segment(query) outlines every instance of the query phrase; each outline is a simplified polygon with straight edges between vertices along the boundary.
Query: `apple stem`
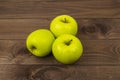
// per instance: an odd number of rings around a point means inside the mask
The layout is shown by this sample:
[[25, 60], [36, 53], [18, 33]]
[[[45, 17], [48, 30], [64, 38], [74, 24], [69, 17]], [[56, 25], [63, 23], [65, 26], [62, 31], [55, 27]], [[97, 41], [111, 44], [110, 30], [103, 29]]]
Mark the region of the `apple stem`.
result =
[[69, 46], [72, 40], [72, 39], [70, 41], [66, 41], [65, 43], [68, 47]]
[[62, 20], [61, 21], [65, 23], [69, 23], [67, 19], [65, 18]]
[[35, 46], [31, 46], [31, 50], [35, 50], [37, 48]]
[[66, 17], [65, 19], [65, 23], [67, 23]]

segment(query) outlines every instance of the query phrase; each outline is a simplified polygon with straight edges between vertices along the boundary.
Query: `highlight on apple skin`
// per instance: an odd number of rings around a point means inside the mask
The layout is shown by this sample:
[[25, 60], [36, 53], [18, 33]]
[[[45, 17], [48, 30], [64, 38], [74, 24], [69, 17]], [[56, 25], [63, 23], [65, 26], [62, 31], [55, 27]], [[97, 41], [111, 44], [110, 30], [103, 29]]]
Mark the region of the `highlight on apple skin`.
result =
[[26, 45], [28, 50], [34, 55], [39, 57], [43, 57], [46, 56], [51, 53], [52, 49], [52, 45], [55, 39], [54, 35], [51, 33], [52, 32], [46, 29], [39, 29], [37, 30], [36, 30], [30, 33], [26, 40]]
[[81, 56], [83, 52], [83, 47], [81, 41], [76, 37], [70, 34], [62, 34], [64, 35], [60, 35], [54, 42], [52, 46], [52, 52], [56, 60], [64, 64], [72, 64], [76, 62]]
[[76, 35], [78, 30], [78, 26], [77, 22], [72, 16], [68, 15], [60, 15], [56, 17], [51, 21], [50, 25], [50, 29], [51, 31], [55, 36], [56, 37], [60, 36], [62, 34], [69, 34]]

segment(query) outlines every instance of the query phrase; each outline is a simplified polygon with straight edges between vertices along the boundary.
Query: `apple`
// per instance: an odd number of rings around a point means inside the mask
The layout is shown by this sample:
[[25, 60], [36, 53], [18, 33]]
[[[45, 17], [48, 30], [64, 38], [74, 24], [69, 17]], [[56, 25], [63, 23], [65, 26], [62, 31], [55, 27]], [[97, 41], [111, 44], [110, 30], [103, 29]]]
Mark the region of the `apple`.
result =
[[83, 47], [81, 41], [76, 37], [70, 34], [62, 34], [64, 35], [60, 35], [54, 42], [52, 46], [52, 52], [57, 61], [58, 61], [64, 64], [72, 64], [78, 60], [81, 56], [83, 52]]
[[50, 29], [51, 31], [55, 36], [56, 37], [60, 36], [62, 34], [69, 34], [76, 35], [78, 30], [78, 25], [75, 19], [72, 17], [68, 15], [60, 15], [56, 17], [51, 21], [50, 25]]
[[26, 41], [26, 45], [29, 51], [34, 55], [39, 57], [43, 57], [49, 54], [52, 50], [52, 46], [53, 42], [55, 39], [54, 35], [48, 30], [46, 29], [39, 29], [37, 30], [36, 30], [29, 34], [29, 36], [28, 36]]

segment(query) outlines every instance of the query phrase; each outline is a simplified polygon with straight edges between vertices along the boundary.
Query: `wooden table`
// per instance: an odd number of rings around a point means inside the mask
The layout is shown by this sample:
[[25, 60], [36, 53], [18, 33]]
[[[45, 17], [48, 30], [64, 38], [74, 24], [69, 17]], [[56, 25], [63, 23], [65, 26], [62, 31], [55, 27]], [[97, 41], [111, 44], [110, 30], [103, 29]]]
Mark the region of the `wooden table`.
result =
[[[0, 0], [0, 80], [120, 80], [120, 0]], [[82, 57], [75, 64], [71, 65], [65, 65], [61, 64], [55, 60], [53, 56], [51, 55], [44, 58], [38, 58], [30, 54], [30, 52], [26, 49], [26, 45], [25, 44], [26, 38], [30, 32], [34, 31], [34, 30], [42, 28], [49, 29], [49, 25], [51, 20], [56, 16], [62, 14], [67, 14], [73, 16], [77, 21], [79, 25], [79, 33], [78, 31], [77, 37], [82, 41], [84, 48], [84, 52]]]

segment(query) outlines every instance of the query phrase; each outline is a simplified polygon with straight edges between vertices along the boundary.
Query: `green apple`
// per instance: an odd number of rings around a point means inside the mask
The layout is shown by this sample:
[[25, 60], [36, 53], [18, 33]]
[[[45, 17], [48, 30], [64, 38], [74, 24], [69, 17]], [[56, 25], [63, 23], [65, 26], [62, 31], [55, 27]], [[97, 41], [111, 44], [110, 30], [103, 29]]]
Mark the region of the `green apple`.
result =
[[43, 57], [49, 54], [52, 50], [52, 46], [53, 42], [55, 39], [54, 35], [48, 30], [46, 29], [39, 29], [35, 31], [34, 31], [28, 35], [30, 36], [27, 37], [26, 44], [26, 45], [29, 51], [34, 55], [39, 57]]
[[51, 21], [50, 25], [50, 29], [51, 31], [55, 36], [56, 37], [60, 36], [62, 34], [69, 34], [76, 35], [78, 30], [78, 25], [75, 19], [72, 17], [68, 15], [61, 15], [56, 17]]
[[76, 37], [70, 34], [62, 34], [64, 35], [60, 35], [54, 42], [52, 46], [52, 52], [57, 61], [58, 61], [64, 64], [71, 64], [77, 61], [81, 56], [83, 52], [83, 47], [81, 41]]

